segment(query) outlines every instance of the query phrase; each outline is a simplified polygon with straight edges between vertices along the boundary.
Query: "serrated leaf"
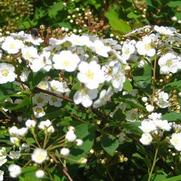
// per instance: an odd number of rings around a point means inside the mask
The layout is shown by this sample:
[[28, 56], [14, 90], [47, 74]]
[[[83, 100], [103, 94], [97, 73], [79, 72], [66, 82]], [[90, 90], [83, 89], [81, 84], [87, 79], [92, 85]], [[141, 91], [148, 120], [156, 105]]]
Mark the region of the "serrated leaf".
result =
[[109, 23], [110, 24], [112, 29], [115, 31], [117, 31], [121, 33], [121, 34], [129, 32], [131, 29], [131, 28], [127, 22], [119, 18], [119, 16], [114, 7], [110, 7], [108, 11], [105, 14], [105, 15], [108, 19]]
[[48, 16], [51, 18], [55, 18], [59, 11], [61, 11], [63, 8], [64, 7], [62, 2], [54, 2], [54, 4], [53, 5], [49, 7], [48, 12]]
[[123, 89], [129, 92], [131, 92], [133, 88], [131, 83], [127, 78], [123, 85]]
[[118, 139], [111, 135], [107, 136], [104, 136], [101, 140], [101, 145], [104, 150], [111, 156], [114, 156], [115, 152], [119, 145], [119, 143]]
[[179, 81], [176, 81], [169, 83], [164, 87], [166, 88], [173, 88], [180, 89], [181, 87], [181, 80], [177, 80]]
[[171, 112], [172, 113], [167, 113], [162, 116], [162, 118], [167, 120], [170, 121], [180, 121], [181, 123], [181, 113]]

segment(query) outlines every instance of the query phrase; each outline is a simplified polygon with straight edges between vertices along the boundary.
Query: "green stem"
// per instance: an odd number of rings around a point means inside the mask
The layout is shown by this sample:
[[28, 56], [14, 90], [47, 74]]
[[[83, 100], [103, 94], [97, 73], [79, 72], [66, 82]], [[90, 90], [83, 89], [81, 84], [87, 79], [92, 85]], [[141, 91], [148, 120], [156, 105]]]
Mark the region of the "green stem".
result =
[[149, 174], [148, 181], [151, 181], [152, 174], [154, 170], [157, 160], [157, 157], [159, 148], [157, 147], [155, 151], [154, 157], [151, 168], [149, 172]]
[[47, 132], [45, 134], [44, 144], [43, 142], [43, 148], [45, 149], [46, 146], [49, 140], [49, 136]]
[[41, 148], [41, 146], [38, 141], [36, 135], [34, 131], [34, 130], [33, 128], [31, 132], [35, 140], [35, 141], [39, 148]]

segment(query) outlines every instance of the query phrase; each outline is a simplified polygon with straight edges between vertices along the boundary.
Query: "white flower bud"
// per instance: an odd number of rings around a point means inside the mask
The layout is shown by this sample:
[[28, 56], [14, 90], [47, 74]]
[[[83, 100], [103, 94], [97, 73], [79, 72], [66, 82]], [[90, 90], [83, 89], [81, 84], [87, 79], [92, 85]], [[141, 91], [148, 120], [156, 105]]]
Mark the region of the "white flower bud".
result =
[[68, 156], [70, 152], [71, 151], [67, 148], [63, 148], [60, 150], [60, 154], [64, 156]]
[[149, 112], [153, 112], [154, 108], [155, 107], [149, 104], [147, 105], [146, 106], [146, 110]]
[[15, 164], [11, 164], [8, 168], [10, 176], [10, 177], [14, 178], [18, 177], [21, 173], [21, 167], [20, 166]]
[[77, 146], [81, 146], [83, 144], [83, 140], [79, 139], [76, 139], [75, 141]]
[[140, 142], [144, 145], [150, 145], [152, 141], [152, 136], [148, 133], [143, 133], [140, 139]]
[[68, 142], [74, 142], [76, 140], [76, 136], [74, 132], [75, 131], [70, 130], [66, 133], [65, 138]]
[[34, 128], [36, 125], [36, 121], [34, 120], [28, 119], [25, 123], [26, 127], [29, 128]]
[[37, 170], [35, 173], [36, 177], [39, 178], [43, 178], [45, 174], [46, 173], [42, 170]]

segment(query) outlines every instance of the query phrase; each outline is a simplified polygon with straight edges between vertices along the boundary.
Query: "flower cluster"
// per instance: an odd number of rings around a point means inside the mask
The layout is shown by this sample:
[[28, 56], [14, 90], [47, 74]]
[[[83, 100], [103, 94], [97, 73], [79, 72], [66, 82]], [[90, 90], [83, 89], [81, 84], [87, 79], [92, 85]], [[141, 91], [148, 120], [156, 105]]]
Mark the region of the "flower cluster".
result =
[[[83, 144], [83, 140], [78, 138], [75, 132], [76, 131], [74, 127], [70, 126], [67, 131], [63, 136], [61, 139], [57, 139], [55, 143], [55, 145], [51, 143], [50, 138], [51, 140], [51, 134], [53, 134], [55, 130], [50, 120], [41, 121], [37, 125], [37, 121], [32, 119], [28, 119], [25, 123], [26, 127], [18, 128], [14, 126], [9, 129], [10, 140], [13, 145], [12, 150], [8, 150], [8, 152], [4, 146], [0, 150], [0, 166], [4, 165], [8, 160], [9, 159], [14, 160], [18, 160], [25, 154], [27, 157], [27, 161], [30, 154], [31, 156], [31, 161], [37, 164], [37, 172], [36, 170], [35, 176], [38, 178], [43, 178], [45, 174], [43, 170], [41, 169], [38, 170], [39, 166], [38, 165], [40, 165], [46, 161], [52, 161], [56, 158], [52, 157], [53, 153], [54, 151], [54, 153], [58, 151], [60, 156], [60, 157], [64, 158], [68, 156], [71, 152], [71, 147], [75, 146], [79, 147]], [[22, 167], [16, 164], [9, 164], [8, 169], [10, 177], [15, 178], [19, 176], [22, 172]], [[27, 135], [31, 134], [34, 140], [31, 145], [26, 138], [25, 140], [25, 138], [26, 133]], [[3, 180], [4, 171], [0, 170], [0, 180]], [[39, 137], [38, 132], [43, 133], [45, 137], [43, 138]]]
[[[168, 133], [172, 135], [170, 136], [169, 137], [169, 144], [171, 144], [177, 151], [181, 151], [181, 129], [180, 125], [175, 123], [176, 122], [170, 122], [170, 124], [167, 120], [163, 120], [162, 117], [161, 113], [152, 113], [147, 117], [149, 118], [145, 119], [141, 122], [141, 126], [139, 126], [143, 133], [140, 139], [140, 142], [144, 145], [149, 145], [154, 141], [158, 141], [162, 139], [164, 132], [170, 132]], [[171, 133], [171, 131], [174, 131], [174, 133]]]

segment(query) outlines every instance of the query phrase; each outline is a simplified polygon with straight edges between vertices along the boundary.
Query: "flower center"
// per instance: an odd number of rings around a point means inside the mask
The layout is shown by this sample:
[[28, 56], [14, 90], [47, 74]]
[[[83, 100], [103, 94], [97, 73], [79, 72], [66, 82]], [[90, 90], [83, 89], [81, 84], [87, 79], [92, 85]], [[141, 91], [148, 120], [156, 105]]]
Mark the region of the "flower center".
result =
[[1, 70], [1, 72], [2, 76], [7, 77], [9, 73], [8, 69], [5, 69]]
[[89, 69], [86, 73], [87, 78], [91, 80], [94, 78], [94, 72], [93, 72], [90, 70]]
[[173, 62], [172, 64], [172, 60], [167, 60], [166, 64], [168, 67], [172, 66]]
[[65, 59], [63, 62], [64, 67], [68, 67], [70, 65], [70, 61]]
[[147, 51], [150, 51], [148, 50], [152, 49], [152, 47], [150, 43], [149, 44], [145, 44], [144, 46]]

